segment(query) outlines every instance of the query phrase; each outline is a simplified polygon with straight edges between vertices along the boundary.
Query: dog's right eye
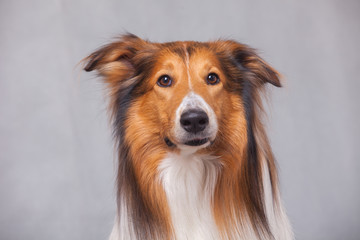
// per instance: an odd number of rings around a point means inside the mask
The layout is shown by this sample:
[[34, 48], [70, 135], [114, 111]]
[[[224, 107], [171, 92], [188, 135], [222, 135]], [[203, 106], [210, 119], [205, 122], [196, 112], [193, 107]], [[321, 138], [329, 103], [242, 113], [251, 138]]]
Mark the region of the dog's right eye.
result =
[[170, 87], [172, 84], [172, 78], [171, 80], [170, 76], [166, 75], [162, 75], [161, 78], [160, 76], [157, 82], [157, 85], [161, 87]]

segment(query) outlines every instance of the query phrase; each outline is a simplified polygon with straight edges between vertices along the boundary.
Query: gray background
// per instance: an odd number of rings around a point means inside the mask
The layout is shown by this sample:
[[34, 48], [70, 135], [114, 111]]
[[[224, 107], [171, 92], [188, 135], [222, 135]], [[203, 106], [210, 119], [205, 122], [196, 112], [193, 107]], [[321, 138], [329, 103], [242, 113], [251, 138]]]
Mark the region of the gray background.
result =
[[360, 161], [359, 130], [360, 20], [360, 1], [210, 1], [142, 1], [28, 0], [0, 0], [0, 240], [24, 239], [45, 240], [107, 239], [115, 213], [114, 192], [114, 155], [112, 139], [106, 113], [106, 102], [104, 87], [95, 75], [82, 72], [75, 65], [85, 56], [120, 33], [128, 31], [153, 41], [194, 40], [214, 40], [220, 37], [232, 38], [257, 48], [263, 57], [284, 75], [285, 88], [271, 90], [272, 102], [269, 106], [268, 127], [274, 153], [279, 161], [282, 195], [298, 240], [360, 239]]

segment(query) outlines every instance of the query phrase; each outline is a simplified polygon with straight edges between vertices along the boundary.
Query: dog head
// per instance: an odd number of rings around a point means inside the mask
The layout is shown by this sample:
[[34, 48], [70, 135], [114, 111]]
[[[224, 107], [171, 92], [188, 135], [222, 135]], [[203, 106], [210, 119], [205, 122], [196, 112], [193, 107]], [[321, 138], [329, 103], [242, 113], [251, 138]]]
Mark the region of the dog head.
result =
[[235, 134], [245, 135], [241, 138], [246, 141], [247, 123], [249, 115], [247, 107], [255, 90], [267, 82], [280, 87], [278, 74], [248, 46], [232, 41], [219, 41], [202, 43], [198, 42], [175, 42], [159, 44], [145, 41], [133, 35], [124, 35], [119, 41], [109, 44], [90, 55], [87, 59], [86, 71], [98, 70], [108, 84], [111, 96], [111, 107], [114, 118], [115, 128], [118, 134], [141, 138], [154, 142], [158, 142], [169, 149], [180, 150], [187, 152], [194, 152], [200, 149], [208, 149], [222, 139]]

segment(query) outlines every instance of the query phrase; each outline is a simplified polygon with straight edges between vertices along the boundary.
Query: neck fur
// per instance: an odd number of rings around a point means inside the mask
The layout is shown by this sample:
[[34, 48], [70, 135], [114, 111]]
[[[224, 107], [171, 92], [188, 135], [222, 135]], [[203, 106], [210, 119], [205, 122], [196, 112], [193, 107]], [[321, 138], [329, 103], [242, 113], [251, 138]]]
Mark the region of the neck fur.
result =
[[177, 239], [219, 239], [216, 225], [213, 217], [212, 208], [213, 196], [218, 173], [220, 166], [217, 157], [207, 155], [181, 154], [169, 153], [161, 163], [158, 169], [160, 174], [160, 179], [167, 197], [169, 207], [174, 231]]

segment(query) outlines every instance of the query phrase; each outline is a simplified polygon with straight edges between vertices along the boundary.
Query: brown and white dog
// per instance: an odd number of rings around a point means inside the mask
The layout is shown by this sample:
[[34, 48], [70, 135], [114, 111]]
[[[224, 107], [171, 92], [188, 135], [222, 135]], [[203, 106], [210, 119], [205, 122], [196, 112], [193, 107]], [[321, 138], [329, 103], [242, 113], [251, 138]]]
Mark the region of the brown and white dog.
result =
[[260, 94], [267, 82], [280, 88], [279, 74], [263, 60], [250, 47], [233, 41], [152, 43], [130, 34], [123, 36], [117, 41], [103, 47], [86, 58], [85, 71], [96, 71], [105, 78], [110, 96], [110, 107], [118, 151], [117, 199], [118, 213], [110, 240], [179, 239], [200, 240], [223, 239], [267, 239], [284, 240], [293, 239], [291, 228], [280, 199], [275, 161], [260, 116], [262, 108]]

